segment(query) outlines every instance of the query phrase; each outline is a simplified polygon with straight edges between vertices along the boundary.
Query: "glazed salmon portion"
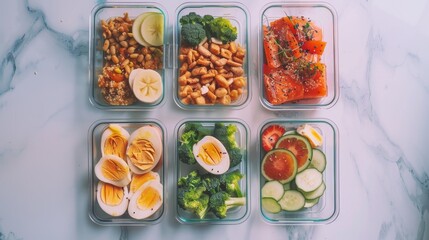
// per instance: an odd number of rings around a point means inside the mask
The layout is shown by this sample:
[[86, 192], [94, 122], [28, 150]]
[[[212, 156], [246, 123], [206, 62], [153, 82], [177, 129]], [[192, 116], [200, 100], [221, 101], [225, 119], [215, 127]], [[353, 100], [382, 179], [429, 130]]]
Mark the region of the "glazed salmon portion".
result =
[[314, 23], [311, 20], [304, 17], [292, 17], [286, 16], [270, 22], [267, 26], [263, 26], [263, 45], [264, 51], [263, 80], [266, 100], [274, 105], [278, 105], [289, 102], [294, 102], [303, 99], [321, 98], [327, 96], [328, 92], [326, 80], [326, 66], [322, 61], [322, 56], [327, 43], [323, 41], [322, 30]]

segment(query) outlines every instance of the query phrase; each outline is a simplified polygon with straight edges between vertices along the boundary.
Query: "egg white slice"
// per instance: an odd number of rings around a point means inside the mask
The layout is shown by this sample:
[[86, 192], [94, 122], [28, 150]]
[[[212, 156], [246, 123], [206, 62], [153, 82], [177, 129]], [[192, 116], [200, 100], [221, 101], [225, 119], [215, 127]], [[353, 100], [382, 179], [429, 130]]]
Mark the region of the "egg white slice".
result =
[[[126, 148], [128, 144], [128, 140], [130, 136], [130, 135], [127, 130], [124, 129], [124, 128], [117, 124], [109, 124], [108, 128], [104, 131], [101, 137], [101, 144], [100, 142], [101, 148], [100, 147], [102, 156], [106, 155], [105, 150], [106, 139], [107, 141], [114, 133], [118, 133], [126, 140], [125, 144], [125, 148]], [[125, 154], [124, 156], [120, 156], [123, 154], [114, 154], [112, 155], [117, 155], [122, 158], [125, 159]], [[111, 154], [113, 153], [109, 153], [107, 154]]]
[[117, 197], [121, 197], [121, 201], [118, 203], [114, 204], [110, 203], [108, 199], [114, 197], [116, 197], [111, 195], [119, 194], [119, 192], [117, 188], [120, 188], [116, 186], [106, 183], [100, 181], [97, 185], [97, 201], [101, 209], [108, 214], [112, 216], [119, 216], [123, 215], [126, 211], [128, 206], [128, 190], [126, 186], [121, 188], [122, 192], [122, 196], [116, 196]]
[[[128, 164], [124, 160], [117, 156], [113, 155], [104, 155], [98, 162], [95, 167], [94, 171], [96, 176], [99, 180], [119, 187], [123, 187], [127, 185], [131, 182], [131, 173]], [[120, 172], [116, 171], [120, 170]]]
[[[162, 155], [163, 150], [163, 146], [160, 131], [157, 127], [146, 125], [134, 131], [131, 135], [128, 142], [127, 153], [127, 162], [132, 172], [136, 174], [142, 174], [150, 171], [156, 166], [160, 159]], [[137, 167], [133, 163], [128, 155], [128, 150], [133, 142], [136, 138], [140, 138], [145, 139], [151, 142], [155, 151], [153, 156], [154, 158], [154, 162], [150, 168], [144, 170]]]
[[163, 202], [163, 185], [159, 182], [155, 180], [150, 180], [141, 186], [133, 195], [130, 200], [128, 207], [128, 213], [132, 218], [137, 219], [143, 219], [147, 218], [151, 216], [162, 206]]
[[[229, 155], [225, 147], [217, 138], [210, 136], [205, 136], [205, 137], [198, 142], [198, 143], [193, 146], [193, 153], [195, 158], [199, 165], [209, 172], [217, 175], [225, 173], [230, 167], [230, 162]], [[203, 153], [205, 148], [206, 144], [212, 144], [216, 149], [216, 154], [218, 154], [220, 159], [218, 163], [209, 163], [211, 159], [208, 154]]]

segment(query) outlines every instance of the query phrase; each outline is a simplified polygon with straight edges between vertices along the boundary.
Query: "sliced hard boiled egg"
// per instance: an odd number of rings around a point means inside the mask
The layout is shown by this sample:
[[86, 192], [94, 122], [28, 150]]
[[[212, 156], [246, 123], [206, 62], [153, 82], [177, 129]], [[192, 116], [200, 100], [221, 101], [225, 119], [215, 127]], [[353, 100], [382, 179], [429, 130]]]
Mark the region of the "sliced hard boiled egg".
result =
[[297, 128], [297, 132], [301, 135], [306, 137], [309, 140], [312, 147], [317, 147], [322, 145], [322, 136], [315, 128], [310, 125], [306, 124], [302, 125]]
[[131, 175], [129, 167], [125, 161], [121, 158], [117, 156], [113, 155], [104, 155], [97, 163], [94, 170], [96, 175], [99, 180], [119, 187], [123, 187], [127, 185], [131, 182]]
[[127, 161], [129, 165], [132, 172], [136, 174], [142, 174], [151, 171], [156, 165], [159, 161], [161, 157], [163, 151], [163, 147], [159, 128], [152, 126], [147, 125], [140, 128], [134, 131], [130, 136], [126, 155], [127, 155]]
[[160, 74], [154, 70], [148, 69], [142, 69], [141, 71], [137, 72], [132, 81], [132, 86], [133, 92], [137, 99], [138, 99], [142, 102], [147, 103], [153, 103], [160, 99], [163, 93], [163, 87], [162, 78]]
[[130, 191], [129, 196], [131, 197], [142, 185], [151, 180], [155, 180], [159, 182], [160, 182], [160, 177], [158, 173], [151, 171], [148, 172], [143, 174], [133, 174], [132, 179], [130, 185]]
[[136, 219], [143, 219], [151, 216], [162, 206], [163, 202], [163, 185], [159, 182], [155, 180], [150, 180], [141, 186], [132, 196], [129, 203], [128, 208], [128, 212], [130, 216]]
[[224, 146], [219, 140], [214, 137], [210, 136], [206, 136], [193, 146], [193, 153], [198, 163], [207, 171], [213, 174], [223, 174], [228, 170], [230, 165], [230, 161], [228, 153]]
[[108, 214], [112, 216], [120, 216], [124, 214], [127, 209], [128, 205], [128, 191], [127, 187], [119, 187], [106, 183], [100, 181], [97, 186], [97, 201], [102, 210]]
[[104, 131], [101, 137], [101, 144], [102, 156], [107, 155], [115, 155], [123, 159], [125, 159], [126, 149], [128, 144], [128, 140], [130, 135], [127, 131], [119, 125], [117, 124], [109, 124], [108, 128]]

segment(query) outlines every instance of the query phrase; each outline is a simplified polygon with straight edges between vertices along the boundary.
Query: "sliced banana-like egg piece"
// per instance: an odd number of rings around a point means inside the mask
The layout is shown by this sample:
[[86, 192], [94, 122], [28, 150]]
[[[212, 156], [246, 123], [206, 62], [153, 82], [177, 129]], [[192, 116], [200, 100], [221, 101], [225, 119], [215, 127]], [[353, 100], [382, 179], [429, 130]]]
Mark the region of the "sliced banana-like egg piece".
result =
[[219, 175], [224, 173], [228, 170], [230, 165], [230, 161], [228, 153], [225, 147], [217, 138], [210, 136], [205, 136], [205, 137], [198, 142], [198, 143], [193, 146], [193, 152], [194, 156], [199, 164], [207, 171], [213, 174]]
[[162, 78], [160, 74], [154, 70], [148, 69], [143, 69], [138, 71], [134, 77], [132, 81], [132, 86], [133, 92], [137, 99], [138, 99], [142, 102], [147, 103], [153, 103], [160, 99], [163, 93], [163, 87]]
[[117, 156], [113, 155], [104, 155], [98, 162], [95, 167], [95, 174], [99, 180], [119, 187], [123, 187], [127, 185], [131, 182], [131, 176], [130, 169], [127, 163], [121, 158]]
[[125, 159], [126, 153], [126, 149], [128, 144], [128, 140], [130, 136], [130, 135], [127, 130], [124, 129], [124, 128], [117, 124], [109, 124], [108, 128], [104, 131], [101, 137], [101, 148], [102, 156], [107, 155], [115, 155], [123, 159]]
[[128, 206], [128, 187], [118, 187], [111, 184], [100, 181], [97, 185], [97, 201], [102, 210], [108, 214], [112, 216], [119, 216], [123, 215], [126, 211]]
[[323, 139], [322, 141], [322, 136], [319, 132], [319, 131], [315, 129], [315, 128], [308, 124], [303, 124], [297, 128], [297, 132], [301, 135], [306, 137], [309, 140], [312, 147], [318, 147], [322, 145]]
[[151, 180], [154, 180], [160, 182], [160, 177], [158, 173], [151, 171], [148, 172], [143, 174], [134, 174], [132, 175], [132, 179], [130, 185], [130, 189], [129, 196], [131, 197], [142, 185]]
[[148, 125], [140, 128], [134, 131], [131, 135], [129, 139], [127, 150], [127, 161], [129, 165], [132, 172], [136, 174], [142, 174], [152, 170], [160, 160], [163, 150], [162, 140], [159, 128], [152, 126]]
[[142, 185], [132, 196], [129, 203], [128, 208], [128, 212], [131, 217], [137, 219], [142, 219], [147, 218], [154, 214], [163, 204], [163, 185], [159, 182], [155, 180], [150, 180]]

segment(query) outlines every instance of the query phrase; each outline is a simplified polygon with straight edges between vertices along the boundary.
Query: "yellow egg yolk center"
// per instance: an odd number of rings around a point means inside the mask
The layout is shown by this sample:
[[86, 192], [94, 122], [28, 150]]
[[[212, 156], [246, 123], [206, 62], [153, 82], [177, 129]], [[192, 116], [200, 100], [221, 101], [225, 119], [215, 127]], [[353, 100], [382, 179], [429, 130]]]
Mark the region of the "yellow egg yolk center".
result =
[[216, 165], [220, 163], [221, 161], [221, 154], [218, 148], [212, 143], [204, 143], [199, 150], [199, 152], [198, 156], [207, 164], [212, 165]]
[[136, 138], [129, 146], [127, 151], [127, 155], [130, 159], [133, 164], [138, 168], [144, 171], [150, 168], [154, 165], [155, 161], [154, 157], [155, 151], [153, 145], [149, 140], [140, 138]]
[[106, 205], [115, 206], [121, 203], [124, 196], [124, 193], [123, 188], [114, 186], [110, 184], [104, 183], [101, 188], [101, 194], [100, 192], [102, 202], [106, 204]]
[[149, 209], [153, 208], [157, 203], [161, 201], [161, 197], [157, 189], [156, 189], [152, 187], [148, 187], [144, 189], [137, 200], [137, 205], [141, 210]]
[[123, 159], [125, 158], [126, 149], [127, 145], [127, 140], [119, 133], [115, 133], [114, 131], [106, 140], [104, 146], [104, 154], [107, 155], [114, 155], [118, 156]]
[[128, 173], [128, 168], [124, 166], [119, 162], [115, 160], [111, 159], [106, 159], [103, 163], [101, 167], [101, 171], [104, 177], [105, 177], [110, 180], [114, 181], [118, 181], [125, 178]]

